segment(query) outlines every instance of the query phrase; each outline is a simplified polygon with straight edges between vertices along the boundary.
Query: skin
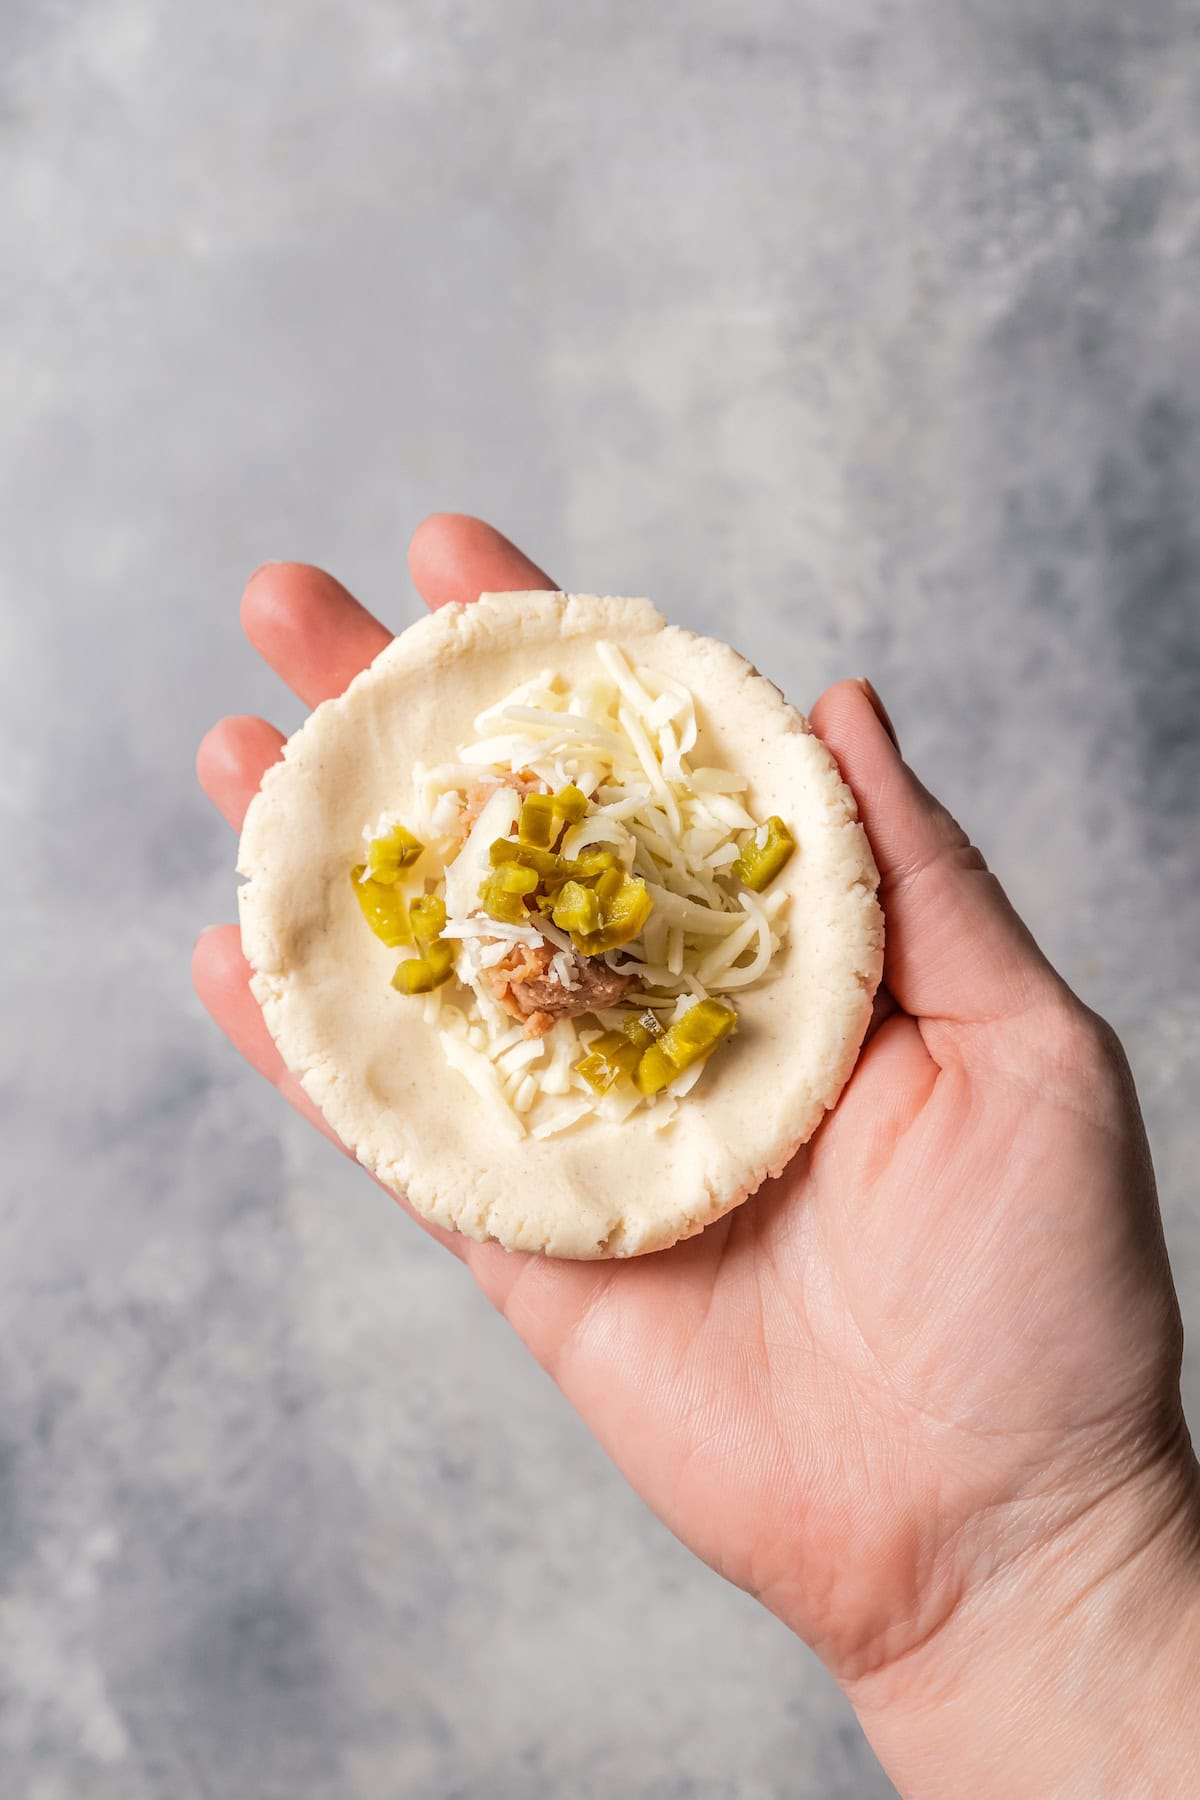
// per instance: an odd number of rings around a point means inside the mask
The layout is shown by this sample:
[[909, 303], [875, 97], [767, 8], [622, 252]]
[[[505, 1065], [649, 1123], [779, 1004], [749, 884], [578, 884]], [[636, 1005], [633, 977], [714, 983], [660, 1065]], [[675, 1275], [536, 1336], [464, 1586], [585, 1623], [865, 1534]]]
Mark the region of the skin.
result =
[[[884, 981], [869, 1039], [837, 1108], [781, 1178], [697, 1238], [644, 1260], [579, 1265], [513, 1254], [436, 1231], [568, 1396], [630, 1482], [686, 1545], [773, 1610], [831, 1667], [904, 1795], [1189, 1792], [1200, 1641], [1200, 1488], [1179, 1400], [1181, 1333], [1137, 1098], [1117, 1039], [1051, 969], [968, 838], [903, 763], [887, 715], [868, 683], [844, 681], [824, 693], [809, 715], [853, 790], [881, 872], [887, 935]], [[339, 692], [391, 635], [328, 574], [299, 564], [272, 564], [249, 581], [241, 616], [250, 642], [309, 706]], [[485, 523], [436, 514], [418, 529], [409, 552], [413, 580], [431, 608], [494, 591], [557, 585]], [[217, 926], [199, 939], [193, 965], [198, 994], [226, 1035], [301, 1113], [332, 1135], [281, 1061], [250, 993], [236, 926]], [[284, 737], [262, 719], [224, 718], [202, 742], [197, 763], [203, 787], [235, 829]]]

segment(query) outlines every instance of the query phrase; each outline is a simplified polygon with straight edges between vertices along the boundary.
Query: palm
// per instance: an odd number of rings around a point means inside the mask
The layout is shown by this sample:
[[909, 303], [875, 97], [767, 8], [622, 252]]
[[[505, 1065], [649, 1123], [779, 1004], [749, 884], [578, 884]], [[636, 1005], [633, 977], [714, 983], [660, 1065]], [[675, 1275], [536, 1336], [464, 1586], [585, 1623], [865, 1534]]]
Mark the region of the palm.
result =
[[[1052, 1447], [1139, 1442], [1173, 1353], [1172, 1310], [1139, 1127], [1112, 1048], [1037, 955], [977, 859], [897, 761], [859, 687], [843, 683], [813, 713], [857, 794], [883, 873], [889, 935], [886, 979], [907, 1012], [889, 997], [840, 1105], [780, 1179], [700, 1236], [660, 1255], [630, 1262], [567, 1265], [446, 1237], [652, 1507], [704, 1560], [765, 1599], [846, 1678], [870, 1669], [933, 1633], [972, 1579], [983, 1541], [1026, 1530], [1044, 1507], [1073, 1503], [1056, 1489]], [[388, 638], [327, 576], [284, 569], [246, 616], [251, 637], [307, 701], [338, 691]], [[414, 574], [431, 605], [491, 588], [549, 585], [509, 544], [470, 521], [436, 521], [414, 547]], [[202, 939], [195, 974], [203, 998], [240, 1048], [312, 1118], [313, 1107], [280, 1063], [250, 996], [233, 927]], [[261, 721], [225, 720], [201, 747], [201, 780], [235, 824], [283, 740]], [[981, 957], [970, 906], [998, 916], [1007, 935]], [[953, 991], [968, 968], [969, 1005]]]
[[[1097, 1449], [1137, 1432], [1161, 1387], [1161, 1365], [1131, 1362], [1111, 1326], [1134, 1338], [1150, 1307], [1169, 1307], [1154, 1257], [1141, 1256], [1122, 1190], [1138, 1150], [1029, 1087], [975, 1081], [933, 1063], [915, 1021], [898, 1014], [870, 1042], [836, 1112], [782, 1178], [699, 1238], [641, 1263], [575, 1266], [487, 1257], [477, 1273], [649, 1504], [707, 1562], [769, 1603], [848, 1678], [934, 1632], [969, 1583], [983, 1532], [995, 1544], [1011, 1512], [1051, 1487], [1053, 1448], [1091, 1436]], [[1112, 1098], [1100, 1037], [1082, 1020], [1058, 1025], [1092, 1059], [1104, 1100]], [[1050, 1178], [1012, 1185], [1014, 1155]], [[1042, 1033], [1026, 1045], [1031, 1070], [1042, 1060]]]

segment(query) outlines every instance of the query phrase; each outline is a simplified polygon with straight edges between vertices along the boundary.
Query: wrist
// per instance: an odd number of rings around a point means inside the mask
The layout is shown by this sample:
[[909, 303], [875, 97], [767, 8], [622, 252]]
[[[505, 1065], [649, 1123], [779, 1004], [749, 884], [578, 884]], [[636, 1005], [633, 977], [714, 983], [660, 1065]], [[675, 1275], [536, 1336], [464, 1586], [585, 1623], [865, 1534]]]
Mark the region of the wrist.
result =
[[864, 1730], [906, 1800], [941, 1800], [941, 1796], [1080, 1796], [1080, 1800], [1200, 1793], [1200, 1480], [1189, 1445], [1091, 1504], [1041, 1548], [1024, 1552], [966, 1597], [932, 1639], [895, 1662], [845, 1686]]

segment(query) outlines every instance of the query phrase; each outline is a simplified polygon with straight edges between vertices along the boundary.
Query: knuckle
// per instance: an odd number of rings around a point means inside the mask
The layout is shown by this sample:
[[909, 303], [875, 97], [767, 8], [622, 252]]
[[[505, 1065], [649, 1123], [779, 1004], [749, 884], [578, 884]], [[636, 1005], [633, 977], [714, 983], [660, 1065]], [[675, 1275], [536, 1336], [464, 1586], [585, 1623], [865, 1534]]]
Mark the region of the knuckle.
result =
[[1127, 1079], [1128, 1067], [1121, 1040], [1111, 1024], [1067, 990], [1046, 1003], [1042, 1010], [1040, 1037], [1043, 1053], [1058, 1071], [1067, 1076], [1074, 1075], [1123, 1082]]

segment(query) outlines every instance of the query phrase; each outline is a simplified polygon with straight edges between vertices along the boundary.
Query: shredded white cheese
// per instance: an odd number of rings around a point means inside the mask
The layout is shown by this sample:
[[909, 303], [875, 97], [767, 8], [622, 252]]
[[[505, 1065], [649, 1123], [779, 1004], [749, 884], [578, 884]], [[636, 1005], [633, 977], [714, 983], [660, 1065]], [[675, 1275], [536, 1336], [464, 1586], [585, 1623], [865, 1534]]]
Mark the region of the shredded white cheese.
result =
[[[626, 1081], [598, 1097], [575, 1068], [600, 1025], [610, 1031], [637, 1012], [652, 1009], [667, 1026], [701, 998], [733, 994], [764, 978], [783, 939], [784, 890], [759, 895], [743, 889], [729, 873], [746, 842], [764, 847], [768, 833], [743, 803], [748, 783], [732, 770], [688, 764], [699, 738], [694, 698], [683, 685], [649, 668], [634, 668], [616, 644], [599, 643], [596, 673], [572, 687], [553, 670], [543, 670], [475, 717], [473, 738], [459, 747], [455, 762], [413, 768], [409, 824], [444, 869], [445, 937], [456, 942], [458, 984], [448, 983], [423, 998], [423, 1018], [437, 1025], [447, 1058], [519, 1133], [540, 1141], [593, 1116], [618, 1124], [640, 1106], [652, 1110], [654, 1126], [666, 1128], [708, 1064], [700, 1060], [662, 1093], [645, 1099]], [[543, 979], [567, 996], [579, 990], [584, 969], [568, 935], [538, 912], [519, 925], [491, 919], [479, 904], [479, 885], [490, 874], [490, 845], [515, 831], [524, 787], [532, 775], [550, 792], [573, 784], [589, 799], [588, 812], [562, 837], [561, 853], [572, 858], [598, 847], [614, 852], [626, 871], [644, 879], [653, 907], [639, 937], [600, 958], [601, 967], [639, 978], [625, 1005], [555, 1022], [543, 1038], [531, 1038], [498, 1001], [488, 978], [519, 947], [550, 953]], [[363, 832], [368, 844], [402, 822], [390, 811]], [[477, 814], [464, 842], [457, 842], [466, 808]]]

